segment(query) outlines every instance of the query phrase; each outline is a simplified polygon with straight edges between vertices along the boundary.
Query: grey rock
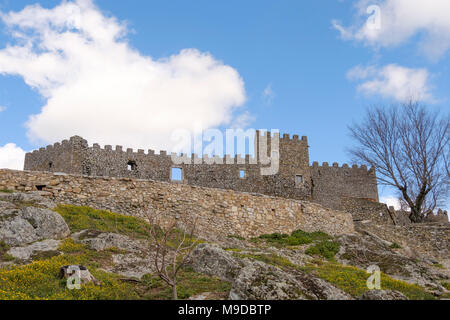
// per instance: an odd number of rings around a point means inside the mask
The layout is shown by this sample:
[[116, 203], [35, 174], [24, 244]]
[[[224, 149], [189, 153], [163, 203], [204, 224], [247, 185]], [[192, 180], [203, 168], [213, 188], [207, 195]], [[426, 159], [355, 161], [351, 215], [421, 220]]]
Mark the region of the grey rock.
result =
[[237, 259], [227, 252], [215, 245], [205, 244], [199, 244], [193, 251], [191, 255], [190, 263], [195, 271], [201, 273], [217, 277], [225, 281], [233, 281], [237, 276], [240, 270], [243, 268], [244, 264], [241, 260]]
[[125, 251], [128, 253], [120, 254], [115, 254], [112, 256], [113, 260], [113, 265], [105, 269], [104, 271], [116, 273], [129, 278], [141, 278], [145, 275], [154, 272], [152, 261], [144, 245], [140, 242], [120, 234], [110, 233], [105, 233], [94, 230], [85, 230], [75, 233], [71, 237], [76, 241], [85, 244], [90, 248], [97, 251], [101, 251], [113, 248], [117, 248]]
[[0, 193], [0, 200], [6, 200], [4, 201], [14, 202], [31, 203], [37, 206], [52, 209], [57, 205], [50, 200], [51, 193], [42, 191], [34, 191], [36, 192], [18, 193], [14, 193], [10, 194], [6, 193]]
[[0, 216], [0, 240], [4, 241], [7, 245], [12, 246], [19, 246], [37, 241], [39, 238], [36, 233], [34, 228], [29, 222], [19, 216], [17, 213], [11, 212], [8, 214], [4, 214]]
[[101, 251], [106, 250], [112, 248], [116, 248], [130, 252], [139, 252], [143, 250], [143, 245], [138, 241], [132, 239], [124, 235], [113, 233], [103, 233], [98, 231], [92, 230], [83, 230], [72, 235], [73, 239], [86, 245], [92, 249], [97, 251]]
[[361, 297], [360, 295], [359, 300], [409, 300], [406, 296], [401, 293], [397, 291], [387, 290], [371, 290], [364, 293]]
[[429, 262], [422, 261], [418, 258], [412, 258], [402, 254], [399, 252], [391, 249], [383, 242], [376, 237], [366, 234], [357, 235], [347, 235], [341, 236], [337, 239], [341, 245], [340, 251], [336, 256], [339, 262], [365, 269], [372, 265], [377, 265], [381, 271], [397, 279], [420, 285], [434, 288], [437, 290], [443, 290], [440, 282], [445, 279], [448, 279], [448, 275], [444, 270], [440, 270], [431, 266]]
[[[34, 207], [26, 207], [21, 209], [13, 202], [0, 201], [0, 239], [10, 246], [14, 247], [23, 246], [44, 239], [60, 239], [70, 235], [70, 230], [63, 218], [57, 213], [52, 210]], [[8, 196], [13, 196], [16, 194], [5, 194]]]
[[107, 269], [107, 271], [119, 274], [126, 277], [132, 278], [136, 278], [140, 279], [147, 274], [154, 273], [155, 269], [152, 262], [155, 260], [147, 256], [143, 255], [139, 256], [134, 254], [118, 254], [113, 256], [113, 264], [115, 265]]
[[267, 300], [306, 299], [351, 299], [351, 297], [339, 289], [326, 282], [311, 275], [295, 270], [284, 270], [264, 263], [259, 261], [252, 261], [248, 259], [241, 259], [233, 256], [219, 247], [214, 245], [206, 244], [200, 244], [192, 253], [190, 264], [196, 272], [207, 274], [233, 283], [230, 298], [236, 300]]
[[57, 251], [62, 241], [56, 240], [45, 240], [43, 241], [34, 243], [28, 246], [24, 247], [14, 247], [10, 249], [7, 253], [16, 258], [22, 260], [28, 260], [35, 254], [39, 252]]
[[70, 235], [70, 230], [67, 224], [62, 216], [52, 210], [33, 207], [27, 207], [22, 210], [21, 215], [23, 219], [27, 220], [34, 228], [37, 235], [40, 239], [59, 239], [64, 238]]
[[1, 201], [0, 199], [0, 217], [3, 213], [4, 212], [8, 210], [15, 209], [16, 209], [16, 207], [13, 203], [5, 201]]
[[259, 261], [252, 261], [246, 260], [246, 266], [240, 272], [238, 276], [234, 281], [230, 295], [230, 299], [235, 300], [352, 300], [351, 296], [323, 280], [317, 278], [311, 275], [296, 270], [286, 271]]

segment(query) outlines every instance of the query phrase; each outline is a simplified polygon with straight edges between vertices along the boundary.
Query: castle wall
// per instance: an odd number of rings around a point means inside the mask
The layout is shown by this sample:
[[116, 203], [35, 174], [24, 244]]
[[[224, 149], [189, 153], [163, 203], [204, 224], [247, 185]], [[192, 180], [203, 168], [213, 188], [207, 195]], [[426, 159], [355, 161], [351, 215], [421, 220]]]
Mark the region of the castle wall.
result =
[[73, 137], [68, 140], [63, 140], [62, 143], [57, 143], [26, 154], [25, 159], [24, 169], [28, 170], [48, 172], [63, 172], [71, 174], [81, 174], [82, 170], [83, 162], [85, 158], [85, 151], [88, 146], [87, 141], [77, 137]]
[[[191, 160], [190, 164], [175, 165], [165, 150], [157, 154], [152, 150], [141, 150], [135, 151], [131, 149], [124, 150], [123, 146], [106, 146], [102, 148], [97, 144], [89, 147], [88, 142], [80, 137], [75, 137], [26, 155], [25, 170], [51, 172], [60, 172], [98, 177], [110, 177], [154, 180], [167, 182], [171, 182], [171, 168], [176, 167], [183, 169], [183, 184], [262, 194], [300, 200], [311, 200], [334, 209], [342, 209], [341, 199], [345, 197], [364, 198], [378, 201], [378, 192], [375, 172], [364, 167], [340, 167], [336, 164], [330, 167], [326, 162], [322, 167], [316, 163], [309, 167], [309, 148], [307, 138], [294, 135], [292, 138], [286, 134], [279, 138], [279, 171], [273, 175], [262, 175], [260, 171], [271, 166], [263, 159], [274, 156], [271, 148], [272, 136], [267, 133], [261, 134], [257, 131], [255, 138], [255, 159], [247, 155], [244, 159], [239, 155], [233, 158], [226, 156], [220, 160], [222, 164], [213, 164], [213, 159], [206, 157], [200, 158], [196, 155], [185, 156], [186, 160]], [[259, 146], [268, 151], [266, 155], [260, 153]], [[240, 170], [245, 170], [245, 178], [240, 177]]]
[[[284, 135], [279, 141], [279, 171], [276, 175], [265, 176], [261, 175], [261, 168], [267, 167], [271, 164], [264, 164], [257, 158], [253, 158], [247, 155], [244, 159], [239, 155], [233, 158], [226, 156], [220, 160], [222, 164], [211, 164], [213, 159], [207, 157], [201, 158], [194, 154], [189, 157], [193, 164], [185, 164], [175, 165], [165, 150], [156, 155], [154, 150], [139, 150], [135, 152], [131, 149], [124, 150], [123, 146], [106, 146], [102, 149], [98, 144], [88, 147], [88, 142], [80, 137], [73, 137], [68, 141], [64, 141], [62, 146], [58, 144], [44, 148], [27, 155], [25, 163], [25, 170], [52, 172], [61, 172], [102, 177], [118, 177], [144, 179], [171, 182], [171, 167], [178, 167], [183, 169], [184, 184], [216, 188], [278, 196], [295, 199], [310, 199], [310, 172], [309, 167], [308, 144], [305, 136], [301, 139], [297, 136]], [[256, 136], [256, 146], [261, 136], [267, 144], [267, 156], [271, 155], [271, 137], [266, 134]], [[304, 183], [296, 184], [296, 175], [302, 175]], [[240, 178], [240, 170], [245, 170], [245, 179]], [[133, 164], [133, 170], [128, 170], [128, 164]], [[231, 159], [233, 164], [227, 164]], [[258, 149], [255, 155], [259, 155]], [[51, 168], [48, 163], [52, 163]]]
[[320, 203], [331, 208], [342, 208], [341, 200], [345, 197], [370, 199], [379, 202], [376, 174], [372, 169], [368, 170], [366, 166], [356, 166], [350, 167], [345, 164], [341, 167], [335, 162], [331, 167], [326, 162], [321, 167], [316, 161], [311, 168], [312, 194], [313, 201]]
[[232, 235], [251, 237], [274, 232], [287, 233], [300, 229], [311, 232], [320, 230], [333, 235], [353, 233], [354, 228], [351, 214], [329, 209], [310, 202], [218, 189], [163, 182], [122, 178], [100, 178], [52, 173], [0, 170], [0, 189], [23, 191], [32, 191], [38, 188], [49, 192], [51, 198], [58, 203], [84, 205], [99, 209], [109, 210], [132, 216], [145, 217], [147, 211], [162, 213], [167, 219], [174, 218], [184, 221], [195, 216], [198, 220], [198, 228], [200, 236], [210, 239]]

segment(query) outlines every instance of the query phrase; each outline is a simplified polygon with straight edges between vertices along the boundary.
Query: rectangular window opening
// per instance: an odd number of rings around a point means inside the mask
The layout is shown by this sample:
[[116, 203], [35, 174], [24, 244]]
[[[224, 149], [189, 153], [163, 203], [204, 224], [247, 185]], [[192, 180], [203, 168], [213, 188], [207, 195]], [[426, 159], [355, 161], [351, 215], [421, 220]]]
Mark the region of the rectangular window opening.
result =
[[127, 170], [130, 171], [136, 171], [137, 169], [137, 165], [135, 161], [130, 161], [132, 160], [128, 161], [127, 166]]
[[303, 176], [301, 175], [296, 175], [295, 180], [297, 186], [299, 186], [303, 184]]
[[183, 181], [183, 172], [182, 168], [172, 168], [171, 171], [171, 179], [172, 181], [176, 181], [180, 182]]
[[241, 179], [245, 179], [246, 177], [246, 171], [244, 170], [240, 170], [239, 174]]

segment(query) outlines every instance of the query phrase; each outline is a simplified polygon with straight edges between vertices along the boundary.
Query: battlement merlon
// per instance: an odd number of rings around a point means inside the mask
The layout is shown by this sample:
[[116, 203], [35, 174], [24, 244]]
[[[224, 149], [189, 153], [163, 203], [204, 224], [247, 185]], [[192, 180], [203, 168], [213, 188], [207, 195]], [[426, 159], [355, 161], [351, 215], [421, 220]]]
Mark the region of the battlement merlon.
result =
[[341, 167], [338, 162], [337, 164], [336, 162], [331, 165], [327, 162], [322, 162], [324, 163], [320, 166], [318, 162], [314, 161], [310, 169], [316, 170], [319, 169], [332, 169], [330, 168], [337, 169], [349, 169], [355, 172], [359, 172], [370, 173], [375, 174], [376, 172], [375, 168], [371, 166], [370, 170], [366, 165], [363, 165], [359, 166], [355, 164], [350, 167], [347, 163], [344, 163]]

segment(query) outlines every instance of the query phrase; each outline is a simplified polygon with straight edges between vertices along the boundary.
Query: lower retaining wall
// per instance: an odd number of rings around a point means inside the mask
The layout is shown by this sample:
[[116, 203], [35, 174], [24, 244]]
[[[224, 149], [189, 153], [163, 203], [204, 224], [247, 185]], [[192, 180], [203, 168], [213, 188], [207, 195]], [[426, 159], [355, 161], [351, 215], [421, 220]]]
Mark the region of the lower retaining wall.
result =
[[197, 229], [200, 236], [211, 239], [231, 235], [246, 237], [252, 237], [274, 232], [287, 233], [300, 229], [310, 232], [319, 230], [334, 235], [354, 233], [354, 227], [351, 214], [333, 210], [309, 202], [217, 189], [198, 187], [181, 184], [141, 180], [110, 178], [99, 178], [38, 172], [0, 170], [0, 189], [20, 191], [30, 191], [41, 190], [50, 192], [53, 200], [58, 203], [90, 206], [94, 208], [113, 211], [127, 215], [145, 217], [149, 209], [167, 217], [183, 220], [192, 216], [198, 217]]
[[389, 209], [386, 204], [376, 202], [376, 201], [368, 199], [356, 198], [343, 197], [341, 200], [341, 209], [352, 214], [354, 221], [360, 221], [369, 220], [373, 221], [377, 224], [381, 224], [394, 225], [395, 214], [389, 211]]
[[395, 242], [404, 247], [409, 247], [426, 256], [432, 256], [446, 259], [450, 259], [450, 223], [420, 223], [403, 226], [385, 225], [378, 225], [370, 223], [366, 224], [357, 223], [357, 228], [368, 231], [387, 241]]

